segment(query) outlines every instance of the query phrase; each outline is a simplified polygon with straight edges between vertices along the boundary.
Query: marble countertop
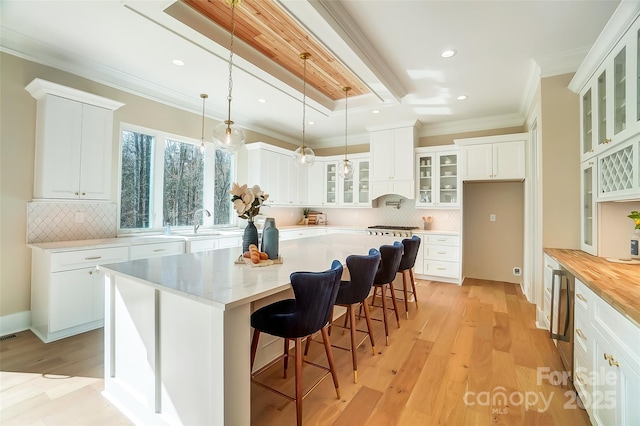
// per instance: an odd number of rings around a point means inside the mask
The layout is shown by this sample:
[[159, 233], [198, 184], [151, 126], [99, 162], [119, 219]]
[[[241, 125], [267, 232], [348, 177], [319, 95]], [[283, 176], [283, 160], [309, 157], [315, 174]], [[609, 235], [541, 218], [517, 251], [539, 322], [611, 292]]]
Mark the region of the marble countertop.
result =
[[256, 300], [289, 288], [291, 273], [297, 271], [323, 271], [328, 269], [335, 258], [343, 263], [350, 254], [367, 254], [370, 248], [377, 248], [381, 245], [399, 241], [398, 237], [345, 234], [330, 234], [314, 237], [280, 242], [280, 254], [284, 262], [264, 267], [254, 267], [244, 264], [234, 264], [239, 254], [237, 248], [137, 260], [113, 264], [102, 265], [98, 267], [116, 276], [125, 276], [145, 285], [198, 300], [221, 309], [227, 309]]
[[556, 260], [578, 279], [617, 310], [631, 320], [636, 326], [640, 327], [640, 265], [635, 265], [609, 262], [605, 258], [593, 256], [580, 250], [547, 248], [543, 251]]

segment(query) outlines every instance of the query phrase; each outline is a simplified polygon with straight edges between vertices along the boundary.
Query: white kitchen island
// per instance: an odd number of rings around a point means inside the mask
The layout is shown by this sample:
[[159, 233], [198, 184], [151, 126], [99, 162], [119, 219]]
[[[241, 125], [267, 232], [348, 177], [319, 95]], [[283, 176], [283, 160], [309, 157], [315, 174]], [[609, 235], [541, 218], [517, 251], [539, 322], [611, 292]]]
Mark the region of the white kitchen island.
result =
[[290, 289], [290, 273], [297, 271], [325, 271], [336, 258], [344, 263], [347, 256], [353, 254], [366, 255], [369, 249], [400, 240], [394, 237], [346, 234], [333, 234], [281, 242], [279, 251], [284, 263], [263, 267], [252, 267], [234, 262], [240, 254], [238, 248], [139, 260], [100, 266], [105, 272], [105, 396], [137, 424], [250, 425], [250, 316], [254, 303]]

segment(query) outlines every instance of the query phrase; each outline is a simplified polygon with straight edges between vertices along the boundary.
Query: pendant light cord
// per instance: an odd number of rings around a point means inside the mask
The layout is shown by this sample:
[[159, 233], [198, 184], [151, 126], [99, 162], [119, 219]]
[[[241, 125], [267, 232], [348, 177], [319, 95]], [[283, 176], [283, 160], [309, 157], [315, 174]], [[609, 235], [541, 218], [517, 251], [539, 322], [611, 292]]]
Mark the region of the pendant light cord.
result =
[[305, 145], [305, 133], [306, 111], [306, 66], [307, 60], [311, 55], [308, 53], [301, 53], [300, 56], [303, 60], [303, 100], [302, 128], [302, 148], [304, 153]]
[[348, 93], [351, 89], [351, 87], [347, 86], [342, 89], [345, 93], [345, 163], [348, 159], [347, 158], [347, 134], [348, 124], [347, 119], [348, 113], [347, 115], [348, 107]]
[[232, 77], [233, 59], [234, 34], [235, 32], [235, 5], [241, 0], [228, 0], [231, 5], [231, 27], [230, 36], [229, 61], [228, 98], [228, 117], [226, 123], [229, 129], [229, 126], [234, 123], [231, 120], [231, 107], [232, 95], [233, 81]]

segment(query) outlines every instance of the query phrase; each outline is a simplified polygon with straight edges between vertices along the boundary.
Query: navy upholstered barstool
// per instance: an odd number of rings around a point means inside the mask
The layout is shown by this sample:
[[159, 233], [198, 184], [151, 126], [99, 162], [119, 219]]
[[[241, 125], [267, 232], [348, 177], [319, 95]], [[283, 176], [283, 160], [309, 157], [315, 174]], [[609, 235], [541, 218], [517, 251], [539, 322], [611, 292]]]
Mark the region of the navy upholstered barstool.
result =
[[386, 289], [390, 288], [390, 296], [393, 304], [393, 308], [388, 310], [394, 311], [398, 327], [400, 327], [398, 311], [393, 284], [402, 257], [403, 245], [399, 243], [392, 245], [382, 245], [379, 250], [381, 254], [381, 262], [373, 282], [374, 292], [372, 299], [372, 306], [377, 306], [374, 304], [378, 288], [381, 290], [382, 310], [382, 320], [384, 324], [386, 340], [386, 345], [389, 345], [389, 335], [387, 315], [386, 293]]
[[[350, 277], [350, 281], [342, 281], [338, 293], [335, 304], [339, 306], [343, 306], [347, 308], [346, 318], [349, 322], [354, 383], [357, 383], [357, 355], [356, 348], [369, 336], [373, 354], [375, 355], [375, 344], [373, 335], [369, 310], [366, 300], [370, 292], [381, 258], [380, 252], [376, 249], [370, 249], [368, 255], [352, 255], [347, 257], [346, 262]], [[355, 307], [358, 305], [362, 306], [367, 327], [367, 331], [356, 329], [356, 322]], [[360, 342], [356, 344], [356, 331], [367, 333]], [[338, 347], [342, 349], [348, 348]]]
[[[302, 379], [302, 340], [309, 337], [317, 331], [321, 331], [328, 361], [329, 368], [306, 361], [305, 362], [327, 370], [318, 382], [331, 373], [336, 391], [337, 398], [340, 398], [337, 375], [335, 370], [328, 331], [332, 311], [340, 285], [343, 268], [339, 261], [334, 260], [330, 270], [323, 272], [295, 272], [291, 274], [290, 279], [295, 299], [282, 300], [260, 308], [251, 315], [251, 325], [254, 329], [251, 345], [251, 369], [253, 369], [259, 338], [261, 332], [284, 338], [284, 354], [265, 367], [252, 374], [252, 381], [258, 385], [266, 388], [296, 402], [297, 425], [302, 425], [302, 402], [309, 392], [315, 388], [317, 383], [303, 394]], [[284, 361], [285, 378], [288, 361], [290, 339], [295, 342], [295, 396], [292, 397], [255, 380], [256, 376], [283, 357]]]
[[[407, 320], [409, 317], [409, 301], [408, 294], [414, 295], [413, 296], [417, 310], [418, 304], [413, 268], [415, 264], [421, 241], [421, 239], [415, 235], [411, 238], [402, 240], [403, 249], [403, 253], [398, 270], [398, 272], [402, 274], [403, 284], [403, 292], [405, 309]], [[410, 283], [411, 289], [410, 291], [407, 282], [407, 277]]]

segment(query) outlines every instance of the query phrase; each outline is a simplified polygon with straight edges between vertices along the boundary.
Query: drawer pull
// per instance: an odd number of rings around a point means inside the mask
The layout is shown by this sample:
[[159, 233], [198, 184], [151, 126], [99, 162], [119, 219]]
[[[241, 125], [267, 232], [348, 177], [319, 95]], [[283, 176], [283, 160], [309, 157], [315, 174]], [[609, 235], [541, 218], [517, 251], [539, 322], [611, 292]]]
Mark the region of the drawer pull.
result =
[[442, 241], [442, 242], [446, 241], [446, 238], [440, 238], [436, 240], [438, 241]]
[[576, 330], [576, 334], [581, 338], [585, 340], [587, 340], [587, 338], [582, 331], [582, 330], [577, 328]]
[[576, 298], [577, 298], [582, 301], [585, 302], [587, 302], [587, 300], [582, 294], [578, 293], [576, 293]]
[[445, 251], [438, 251], [437, 254], [447, 254], [447, 252]]
[[101, 259], [102, 256], [96, 256], [92, 257], [86, 257], [85, 260], [96, 260]]
[[610, 366], [614, 366], [619, 367], [619, 363], [612, 358], [610, 359], [609, 360], [609, 364]]
[[162, 252], [166, 250], [167, 249], [154, 249], [153, 252]]
[[438, 267], [437, 270], [442, 270], [442, 271], [446, 270], [446, 268], [440, 267]]

